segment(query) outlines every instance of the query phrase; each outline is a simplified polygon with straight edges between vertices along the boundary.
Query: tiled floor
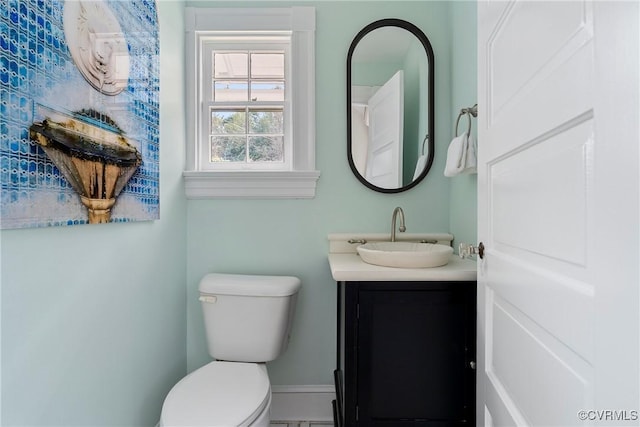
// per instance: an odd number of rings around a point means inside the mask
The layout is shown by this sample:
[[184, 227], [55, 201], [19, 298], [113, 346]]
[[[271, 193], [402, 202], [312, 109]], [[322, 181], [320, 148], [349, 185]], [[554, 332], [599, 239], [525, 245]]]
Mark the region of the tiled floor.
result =
[[271, 421], [270, 426], [273, 427], [314, 427], [329, 426], [333, 426], [333, 423], [329, 422], [311, 421]]

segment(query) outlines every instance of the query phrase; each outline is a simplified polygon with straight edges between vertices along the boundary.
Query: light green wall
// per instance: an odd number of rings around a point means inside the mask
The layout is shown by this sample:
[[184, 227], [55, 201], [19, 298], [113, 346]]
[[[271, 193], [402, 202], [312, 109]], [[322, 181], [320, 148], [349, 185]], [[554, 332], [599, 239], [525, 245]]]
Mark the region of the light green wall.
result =
[[[474, 3], [420, 2], [300, 2], [317, 6], [316, 80], [317, 168], [322, 172], [315, 200], [239, 200], [185, 201], [181, 174], [184, 167], [184, 34], [182, 2], [159, 1], [161, 61], [161, 220], [152, 222], [5, 231], [0, 232], [2, 364], [2, 425], [63, 426], [151, 426], [156, 423], [166, 392], [186, 373], [209, 361], [205, 346], [202, 318], [197, 299], [197, 283], [204, 274], [214, 271], [298, 275], [303, 281], [291, 344], [288, 351], [269, 367], [273, 384], [330, 384], [335, 356], [335, 286], [327, 264], [327, 233], [350, 231], [389, 232], [391, 212], [396, 205], [404, 207], [409, 232], [453, 231], [457, 235], [475, 237], [475, 221], [464, 212], [475, 203], [475, 177], [445, 178], [442, 173], [453, 122], [460, 106], [475, 102], [475, 61], [468, 60], [463, 50], [474, 44], [475, 10]], [[346, 53], [353, 36], [370, 21], [390, 17], [405, 19], [421, 27], [433, 44], [436, 63], [436, 154], [433, 169], [424, 182], [408, 192], [391, 195], [378, 194], [366, 188], [351, 174], [346, 157]], [[209, 2], [219, 6], [280, 6], [292, 2]]]
[[182, 62], [164, 54], [183, 49], [182, 5], [160, 2], [161, 53], [160, 138], [161, 143], [160, 220], [151, 222], [126, 223], [2, 231], [0, 235], [1, 249], [2, 323], [2, 426], [152, 426], [157, 422], [164, 396], [186, 371], [185, 329], [186, 207], [181, 176], [184, 160], [184, 115]]
[[[452, 77], [451, 94], [451, 117], [452, 123], [450, 133], [452, 139], [456, 119], [461, 108], [470, 107], [477, 102], [477, 76], [476, 1], [456, 1], [450, 3], [451, 39], [452, 46], [451, 53], [451, 69]], [[449, 208], [450, 230], [455, 235], [454, 246], [457, 254], [457, 247], [460, 242], [477, 244], [477, 223], [476, 219], [477, 205], [477, 174], [471, 175], [462, 175], [450, 178], [450, 204]], [[461, 118], [459, 132], [467, 131], [467, 118]], [[477, 119], [472, 120], [472, 133], [477, 136]], [[478, 141], [478, 146], [480, 149], [483, 141]], [[483, 110], [481, 105], [478, 110]]]
[[[331, 277], [327, 261], [327, 235], [332, 232], [390, 232], [391, 214], [395, 206], [403, 206], [406, 215], [408, 232], [440, 232], [449, 230], [449, 182], [443, 175], [446, 146], [450, 137], [450, 36], [448, 4], [444, 2], [322, 2], [316, 2], [316, 143], [317, 168], [321, 171], [316, 197], [311, 200], [217, 200], [188, 202], [187, 312], [188, 322], [187, 335], [188, 369], [192, 370], [208, 362], [201, 311], [197, 297], [198, 280], [207, 272], [289, 274], [299, 276], [303, 281], [289, 350], [269, 366], [272, 384], [331, 384], [335, 360], [335, 283]], [[436, 154], [433, 170], [423, 182], [410, 191], [392, 195], [376, 193], [363, 186], [349, 170], [346, 154], [346, 59], [349, 44], [359, 30], [372, 21], [389, 17], [408, 20], [422, 29], [433, 44], [436, 64]], [[196, 2], [192, 5], [237, 6], [238, 2]], [[261, 7], [286, 4], [263, 1], [242, 4]]]

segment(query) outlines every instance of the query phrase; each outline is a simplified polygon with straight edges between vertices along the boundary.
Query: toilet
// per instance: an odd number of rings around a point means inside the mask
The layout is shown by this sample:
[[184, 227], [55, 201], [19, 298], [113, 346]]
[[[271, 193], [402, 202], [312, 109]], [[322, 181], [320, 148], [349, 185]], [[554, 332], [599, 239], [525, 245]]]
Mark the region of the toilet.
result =
[[238, 426], [267, 427], [270, 421], [271, 387], [265, 363], [278, 357], [287, 347], [297, 296], [301, 283], [297, 277], [223, 274], [207, 274], [199, 283], [200, 300], [204, 316], [206, 335], [209, 353], [215, 360], [187, 375], [174, 386], [165, 399], [159, 425], [163, 427], [186, 426], [229, 427]]

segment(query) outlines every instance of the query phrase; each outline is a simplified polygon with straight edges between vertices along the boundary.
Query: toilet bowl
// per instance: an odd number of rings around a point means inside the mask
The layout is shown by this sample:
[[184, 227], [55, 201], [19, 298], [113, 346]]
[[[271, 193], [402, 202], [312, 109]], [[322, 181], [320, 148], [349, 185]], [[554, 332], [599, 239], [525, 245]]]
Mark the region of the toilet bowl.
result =
[[290, 276], [272, 276], [208, 274], [201, 281], [199, 287], [209, 353], [216, 361], [211, 362], [187, 375], [172, 388], [164, 401], [160, 423], [160, 427], [194, 427], [198, 426], [217, 427], [232, 427], [237, 426], [268, 427], [272, 392], [265, 362], [273, 360], [287, 347], [300, 280]]
[[163, 405], [160, 426], [164, 427], [183, 426], [231, 427], [238, 426], [265, 427], [269, 425], [269, 415], [271, 400], [270, 384], [265, 364], [234, 362], [223, 362], [213, 361], [188, 375], [175, 385], [167, 396]]

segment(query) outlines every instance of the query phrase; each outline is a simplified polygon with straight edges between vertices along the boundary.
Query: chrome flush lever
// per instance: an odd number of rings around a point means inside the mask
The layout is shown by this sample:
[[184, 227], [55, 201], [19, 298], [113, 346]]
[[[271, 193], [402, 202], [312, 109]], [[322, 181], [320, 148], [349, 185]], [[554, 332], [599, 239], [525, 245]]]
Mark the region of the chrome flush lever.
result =
[[484, 252], [485, 248], [482, 242], [480, 242], [477, 247], [471, 245], [466, 243], [459, 243], [459, 254], [460, 258], [468, 258], [472, 255], [478, 254], [481, 260], [484, 258]]

